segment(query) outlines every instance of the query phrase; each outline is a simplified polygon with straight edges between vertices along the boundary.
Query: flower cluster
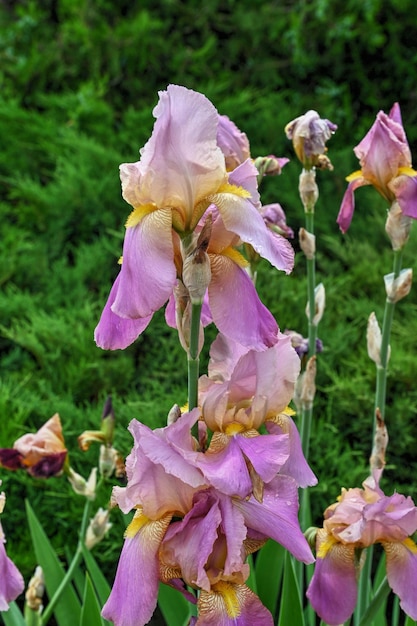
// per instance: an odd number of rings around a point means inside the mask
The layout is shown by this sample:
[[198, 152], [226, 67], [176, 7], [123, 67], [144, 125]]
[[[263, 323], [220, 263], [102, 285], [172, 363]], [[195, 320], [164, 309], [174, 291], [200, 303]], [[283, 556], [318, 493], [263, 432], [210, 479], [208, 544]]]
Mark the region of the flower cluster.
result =
[[[140, 626], [150, 619], [155, 608], [159, 580], [176, 588], [198, 607], [198, 626], [213, 624], [234, 624], [273, 625], [272, 616], [245, 584], [249, 572], [246, 556], [263, 545], [268, 537], [282, 544], [299, 560], [311, 564], [313, 557], [298, 524], [298, 486], [315, 485], [316, 479], [303, 457], [298, 432], [286, 408], [292, 396], [300, 367], [299, 358], [291, 346], [290, 338], [279, 333], [275, 346], [261, 352], [250, 350], [219, 334], [211, 348], [208, 375], [201, 377], [199, 387], [199, 408], [183, 414], [167, 426], [153, 431], [134, 419], [128, 427], [134, 438], [134, 447], [126, 462], [128, 486], [114, 488], [114, 499], [123, 512], [136, 511], [126, 532], [125, 541], [111, 595], [103, 610], [103, 615], [117, 626]], [[199, 428], [199, 442], [191, 436], [191, 429], [197, 421]], [[212, 435], [207, 446], [207, 428]], [[190, 592], [187, 588], [196, 590], [198, 598]]]
[[360, 568], [362, 564], [361, 553], [364, 549], [379, 542], [385, 550], [388, 582], [395, 594], [399, 595], [401, 608], [413, 619], [417, 619], [417, 546], [410, 536], [417, 531], [417, 509], [411, 498], [395, 493], [391, 496], [386, 496], [379, 486], [381, 470], [374, 470], [373, 474], [363, 484], [363, 489], [356, 488], [343, 490], [338, 502], [327, 508], [324, 514], [324, 526], [317, 531], [316, 546], [317, 558], [314, 574], [307, 592], [307, 596], [315, 610], [324, 621], [330, 625], [338, 625], [345, 622], [354, 611], [357, 598], [357, 581]]
[[[180, 86], [170, 85], [161, 95], [154, 112], [156, 119], [152, 135], [142, 150], [140, 162], [121, 165], [120, 169], [123, 198], [134, 207], [127, 221], [121, 268], [113, 286], [95, 333], [96, 344], [105, 349], [122, 349], [131, 344], [150, 322], [154, 312], [176, 297], [178, 284], [184, 282], [184, 265], [187, 257], [194, 253], [199, 235], [207, 220], [211, 221], [204, 259], [208, 263], [207, 288], [204, 298], [203, 325], [213, 321], [223, 334], [249, 347], [264, 349], [276, 341], [277, 325], [272, 315], [261, 302], [246, 270], [248, 263], [238, 249], [245, 242], [278, 269], [291, 272], [295, 256], [288, 240], [268, 229], [261, 214], [257, 180], [258, 171], [249, 156], [249, 147], [244, 137], [227, 118], [219, 116], [215, 108], [205, 96]], [[172, 326], [177, 326], [173, 305], [167, 307], [167, 322]]]

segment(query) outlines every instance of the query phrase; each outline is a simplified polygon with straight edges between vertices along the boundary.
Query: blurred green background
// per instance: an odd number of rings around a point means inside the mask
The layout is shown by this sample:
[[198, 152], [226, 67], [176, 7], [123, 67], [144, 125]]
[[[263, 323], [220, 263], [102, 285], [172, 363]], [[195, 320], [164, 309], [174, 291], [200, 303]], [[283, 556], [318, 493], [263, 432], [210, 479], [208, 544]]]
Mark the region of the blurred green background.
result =
[[[399, 101], [410, 146], [417, 163], [417, 23], [412, 0], [314, 0], [310, 1], [210, 0], [118, 0], [3, 0], [0, 6], [0, 230], [0, 447], [10, 447], [23, 432], [37, 430], [54, 412], [60, 413], [74, 469], [87, 477], [98, 450], [77, 451], [77, 434], [99, 425], [103, 401], [111, 393], [117, 420], [116, 446], [126, 455], [132, 442], [125, 426], [135, 417], [152, 426], [163, 425], [171, 405], [186, 401], [186, 361], [173, 330], [166, 327], [162, 310], [139, 340], [124, 352], [103, 352], [94, 345], [93, 333], [117, 270], [129, 206], [120, 198], [119, 163], [135, 161], [152, 130], [157, 91], [174, 82], [205, 93], [221, 113], [229, 115], [250, 138], [252, 156], [274, 154], [292, 159], [279, 178], [266, 179], [262, 191], [263, 204], [279, 200], [286, 212], [288, 224], [296, 231], [305, 222], [298, 194], [299, 165], [283, 130], [286, 123], [311, 108], [339, 126], [328, 146], [335, 171], [317, 173], [320, 195], [316, 216], [317, 280], [325, 283], [328, 305], [318, 333], [325, 346], [318, 365], [318, 384], [310, 462], [320, 481], [311, 492], [314, 520], [319, 523], [322, 510], [336, 498], [342, 486], [358, 486], [367, 477], [371, 440], [375, 370], [367, 355], [365, 336], [368, 315], [374, 310], [381, 323], [385, 297], [383, 275], [391, 271], [391, 251], [384, 229], [387, 206], [374, 190], [367, 188], [357, 191], [357, 210], [349, 234], [342, 236], [335, 221], [346, 185], [345, 177], [359, 167], [352, 150], [372, 124], [378, 111]], [[383, 487], [389, 494], [395, 489], [416, 497], [417, 289], [397, 306], [393, 330], [387, 413], [390, 442]], [[76, 536], [83, 503], [60, 478], [42, 482], [0, 471], [8, 499], [4, 520], [9, 552], [27, 577], [35, 567], [25, 524], [23, 501], [28, 496], [59, 552]], [[307, 334], [305, 264], [295, 240], [296, 266], [292, 276], [281, 275], [264, 262], [258, 281], [260, 297], [276, 316], [281, 329], [291, 328]], [[96, 556], [111, 579], [120, 548], [123, 522], [114, 514], [114, 526]], [[413, 232], [404, 256], [404, 266], [415, 267], [417, 235]], [[214, 329], [207, 330], [207, 341], [214, 338]]]

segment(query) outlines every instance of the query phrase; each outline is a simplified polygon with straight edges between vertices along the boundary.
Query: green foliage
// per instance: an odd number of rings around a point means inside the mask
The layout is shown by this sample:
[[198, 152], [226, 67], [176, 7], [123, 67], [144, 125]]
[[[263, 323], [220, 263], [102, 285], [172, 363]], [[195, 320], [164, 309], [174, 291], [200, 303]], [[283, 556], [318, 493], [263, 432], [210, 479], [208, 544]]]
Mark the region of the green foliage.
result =
[[[366, 353], [365, 335], [368, 316], [374, 310], [380, 322], [385, 298], [382, 276], [391, 271], [390, 249], [384, 234], [385, 204], [371, 189], [358, 190], [356, 216], [347, 236], [341, 235], [334, 223], [346, 185], [345, 176], [359, 166], [352, 150], [370, 126], [379, 108], [387, 111], [398, 99], [412, 152], [417, 155], [417, 111], [413, 69], [417, 59], [417, 27], [411, 0], [329, 0], [240, 3], [236, 1], [122, 0], [116, 3], [106, 0], [5, 0], [0, 7], [0, 135], [3, 139], [0, 155], [0, 381], [1, 447], [8, 447], [26, 431], [34, 431], [55, 412], [60, 413], [72, 462], [82, 474], [94, 454], [77, 451], [76, 437], [84, 430], [97, 428], [104, 399], [111, 393], [117, 417], [116, 447], [126, 456], [132, 444], [126, 427], [134, 416], [152, 427], [163, 425], [171, 405], [186, 401], [186, 359], [161, 310], [137, 343], [123, 352], [105, 353], [94, 346], [93, 333], [119, 265], [124, 223], [131, 208], [121, 199], [118, 164], [136, 160], [151, 131], [158, 90], [176, 82], [206, 93], [221, 113], [228, 114], [249, 136], [253, 153], [294, 157], [283, 130], [287, 121], [313, 107], [340, 127], [328, 145], [335, 172], [318, 172], [320, 195], [316, 216], [317, 280], [325, 283], [328, 308], [318, 331], [325, 350], [320, 354], [310, 461], [320, 483], [310, 491], [314, 523], [320, 523], [323, 510], [337, 498], [341, 487], [359, 485], [368, 473], [375, 373]], [[389, 450], [384, 489], [388, 494], [395, 489], [417, 498], [417, 486], [408, 479], [417, 471], [414, 417], [417, 409], [415, 366], [417, 297], [415, 289], [396, 309], [388, 385]], [[58, 479], [36, 481], [21, 473], [1, 474], [8, 501], [4, 523], [9, 552], [28, 578], [34, 565], [28, 537], [20, 532], [26, 522], [21, 500], [28, 497], [44, 526], [53, 514], [52, 542], [62, 560], [69, 537], [75, 540], [74, 517], [81, 515], [81, 501]], [[296, 244], [296, 265], [292, 276], [280, 275], [265, 263], [261, 266], [258, 281], [261, 297], [281, 325], [306, 333], [304, 262]], [[299, 165], [293, 158], [280, 177], [266, 180], [262, 189], [264, 203], [280, 200], [295, 233], [304, 221], [297, 193]], [[125, 521], [114, 516], [114, 526], [96, 558], [109, 580], [113, 577]], [[413, 266], [417, 235], [414, 231], [405, 253], [405, 264]], [[207, 343], [214, 335], [213, 329], [206, 329]], [[14, 607], [4, 620], [13, 619]], [[208, 357], [206, 344], [202, 368]]]

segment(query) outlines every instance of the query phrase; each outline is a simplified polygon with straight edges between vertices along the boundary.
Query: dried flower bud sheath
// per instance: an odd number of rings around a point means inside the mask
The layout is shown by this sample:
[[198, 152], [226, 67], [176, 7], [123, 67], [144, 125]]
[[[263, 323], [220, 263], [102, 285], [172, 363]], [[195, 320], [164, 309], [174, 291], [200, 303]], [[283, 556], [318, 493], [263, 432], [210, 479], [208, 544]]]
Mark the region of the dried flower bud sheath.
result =
[[311, 234], [304, 228], [300, 228], [299, 233], [299, 240], [300, 246], [305, 255], [307, 259], [311, 260], [314, 258], [316, 249], [315, 246], [315, 235]]

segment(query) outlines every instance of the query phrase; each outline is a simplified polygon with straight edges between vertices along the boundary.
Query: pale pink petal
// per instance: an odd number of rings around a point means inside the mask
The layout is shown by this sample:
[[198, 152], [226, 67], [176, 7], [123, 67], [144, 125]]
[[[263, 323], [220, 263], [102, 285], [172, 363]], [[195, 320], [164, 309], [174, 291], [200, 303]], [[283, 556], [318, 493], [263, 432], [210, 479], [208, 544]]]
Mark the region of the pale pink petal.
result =
[[298, 492], [296, 483], [291, 477], [279, 475], [269, 483], [265, 485], [264, 491], [263, 502], [259, 503], [253, 496], [248, 500], [234, 499], [234, 504], [241, 512], [248, 527], [273, 539], [282, 545], [294, 555], [297, 559], [306, 563], [312, 563], [314, 559], [307, 542], [300, 528], [298, 520]]
[[152, 318], [153, 314], [140, 318], [134, 319], [122, 318], [115, 314], [111, 309], [115, 299], [120, 279], [120, 273], [114, 283], [111, 290], [106, 304], [94, 333], [94, 338], [97, 346], [105, 350], [109, 350], [124, 349], [133, 343], [142, 332], [146, 329]]
[[223, 496], [222, 494], [218, 494], [220, 508], [222, 515], [222, 529], [226, 539], [227, 553], [224, 565], [224, 574], [227, 576], [232, 574], [233, 572], [242, 571], [243, 564], [246, 559], [246, 553], [242, 555], [243, 549], [243, 543], [247, 536], [247, 529], [242, 514], [233, 504], [233, 500], [227, 496]]
[[[181, 215], [190, 218], [196, 203], [209, 194], [215, 192], [225, 178], [224, 157], [216, 142], [218, 115], [214, 106], [204, 95], [176, 85], [169, 85], [166, 91], [159, 92], [159, 101], [153, 112], [156, 120], [151, 138], [141, 151], [141, 159], [138, 165], [140, 176], [142, 195], [139, 199], [141, 204], [147, 204], [151, 200], [160, 208], [169, 207], [178, 208]], [[127, 201], [131, 201], [123, 191]]]
[[11, 559], [7, 556], [4, 544], [5, 542], [4, 536], [1, 524], [0, 525], [0, 612], [9, 610], [9, 603], [13, 601], [24, 591], [25, 585], [23, 578], [21, 574]]
[[278, 435], [261, 435], [254, 437], [245, 437], [240, 435], [236, 435], [236, 440], [245, 456], [249, 459], [257, 473], [265, 482], [270, 482], [281, 469], [287, 460], [289, 455], [289, 446], [288, 435]]
[[350, 225], [353, 215], [355, 206], [354, 197], [354, 191], [358, 188], [370, 184], [370, 182], [361, 177], [355, 179], [349, 183], [344, 195], [337, 219], [337, 223], [344, 234], [347, 231]]
[[167, 524], [162, 521], [145, 523], [133, 538], [126, 538], [124, 544], [119, 561], [115, 579], [110, 596], [103, 608], [102, 613], [104, 618], [113, 622], [114, 626], [144, 626], [151, 618], [156, 607], [158, 594], [159, 572], [158, 550], [166, 530]]
[[[198, 602], [198, 618], [194, 626], [273, 626], [274, 622], [271, 614], [263, 605], [257, 596], [245, 585], [239, 585], [222, 581], [209, 592], [205, 591], [201, 592]], [[232, 613], [230, 606], [235, 607]]]
[[267, 420], [265, 424], [269, 433], [288, 433], [289, 439], [289, 456], [287, 460], [281, 468], [281, 473], [290, 476], [295, 479], [298, 486], [303, 487], [312, 486], [317, 484], [317, 479], [308, 464], [303, 454], [299, 432], [294, 422], [289, 415], [281, 414], [274, 420]]
[[404, 215], [412, 218], [417, 219], [417, 177], [412, 177], [405, 175], [400, 175], [392, 180], [389, 185], [390, 188], [393, 192]]
[[233, 170], [240, 164], [250, 157], [250, 150], [249, 141], [245, 133], [240, 131], [233, 121], [226, 115], [219, 115], [219, 122], [217, 132], [217, 142], [225, 157], [226, 166], [228, 170]]
[[357, 597], [357, 585], [354, 561], [354, 546], [337, 543], [328, 549], [325, 558], [317, 558], [314, 573], [306, 594], [313, 608], [323, 621], [330, 626], [338, 626], [344, 623], [351, 615], [355, 609]]
[[165, 537], [161, 552], [161, 558], [165, 566], [181, 567], [182, 576], [187, 584], [194, 585], [206, 590], [210, 590], [210, 583], [205, 568], [218, 536], [218, 532], [222, 519], [217, 499], [207, 490], [197, 494], [192, 508], [182, 521], [171, 524]]
[[404, 612], [414, 620], [417, 620], [417, 546], [410, 538], [405, 541], [400, 543], [383, 543], [386, 554], [386, 563], [388, 583], [394, 592], [400, 599], [400, 605]]
[[210, 348], [210, 359], [208, 367], [208, 373], [211, 379], [216, 379], [229, 380], [236, 364], [242, 355], [246, 353], [249, 349], [219, 333]]
[[278, 325], [270, 312], [261, 302], [254, 286], [247, 273], [228, 257], [210, 254], [212, 277], [208, 290], [210, 307], [213, 320], [220, 332], [237, 342], [257, 350], [262, 350], [275, 344], [277, 340]]
[[209, 483], [222, 493], [230, 496], [235, 495], [244, 498], [252, 491], [252, 483], [245, 460], [242, 454], [239, 444], [234, 437], [231, 437], [227, 446], [219, 452], [211, 452], [209, 451], [204, 454], [200, 454], [196, 463], [203, 473]]
[[251, 192], [251, 199], [239, 198], [233, 194], [222, 194], [217, 205], [226, 229], [236, 234], [245, 242], [252, 245], [258, 254], [269, 261], [275, 267], [288, 273], [293, 269], [294, 256], [291, 245], [285, 238], [273, 234], [266, 225], [259, 211], [260, 207], [259, 196], [257, 189], [257, 171], [253, 163], [248, 160], [237, 168], [230, 174], [229, 182], [234, 185], [240, 186]]
[[174, 261], [174, 252], [172, 232], [172, 221], [171, 210], [166, 209], [156, 211], [144, 216], [137, 225], [127, 228], [124, 242], [122, 267], [119, 275], [120, 279], [114, 302], [111, 308], [113, 312], [121, 317], [130, 318], [139, 318], [148, 316], [163, 306], [171, 294], [176, 281], [176, 271]]

